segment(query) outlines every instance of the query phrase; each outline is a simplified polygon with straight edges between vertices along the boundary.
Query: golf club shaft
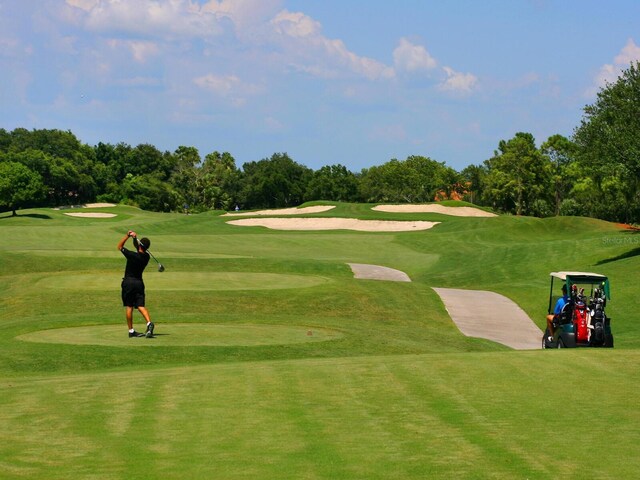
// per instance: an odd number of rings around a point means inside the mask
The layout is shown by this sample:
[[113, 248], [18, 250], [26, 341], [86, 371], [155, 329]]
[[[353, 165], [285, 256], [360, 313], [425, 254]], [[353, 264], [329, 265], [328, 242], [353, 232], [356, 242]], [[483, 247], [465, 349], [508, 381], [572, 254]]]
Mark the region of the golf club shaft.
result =
[[[163, 266], [160, 263], [152, 253], [151, 251], [147, 249], [145, 250], [154, 260], [159, 266]], [[136, 247], [136, 249], [139, 244], [139, 242], [137, 236], [136, 237], [132, 237], [134, 241]]]
[[150, 254], [150, 255], [156, 262], [156, 263], [160, 264], [160, 263], [155, 257], [149, 250], [146, 250], [146, 252]]

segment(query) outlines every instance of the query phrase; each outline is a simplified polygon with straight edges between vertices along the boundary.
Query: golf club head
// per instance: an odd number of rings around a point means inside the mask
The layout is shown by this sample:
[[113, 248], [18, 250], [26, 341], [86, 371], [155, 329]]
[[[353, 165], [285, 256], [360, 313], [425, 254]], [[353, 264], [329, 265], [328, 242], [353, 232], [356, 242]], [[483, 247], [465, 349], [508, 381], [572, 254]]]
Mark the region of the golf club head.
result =
[[163, 272], [165, 269], [165, 268], [162, 264], [158, 264], [158, 270], [159, 272]]

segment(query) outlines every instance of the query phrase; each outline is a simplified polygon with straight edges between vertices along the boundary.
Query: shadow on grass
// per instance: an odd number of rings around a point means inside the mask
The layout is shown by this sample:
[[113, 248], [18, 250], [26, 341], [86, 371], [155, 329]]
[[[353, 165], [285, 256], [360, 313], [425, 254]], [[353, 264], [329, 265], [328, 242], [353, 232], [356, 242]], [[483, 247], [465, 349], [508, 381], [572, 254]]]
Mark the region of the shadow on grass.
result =
[[[625, 245], [640, 245], [640, 229], [635, 228], [631, 228], [621, 237], [605, 239], [608, 243], [611, 243]], [[636, 246], [628, 251], [613, 257], [601, 260], [596, 263], [596, 265], [600, 265], [616, 261], [634, 257], [640, 255], [640, 246]]]
[[10, 213], [11, 214], [7, 215], [0, 214], [0, 220], [4, 219], [15, 218], [27, 218], [46, 219], [51, 219], [52, 217], [48, 215], [44, 214], [21, 214], [13, 215]]
[[633, 249], [614, 257], [598, 261], [595, 265], [600, 265], [609, 263], [633, 257], [640, 255], [640, 247], [638, 247]]

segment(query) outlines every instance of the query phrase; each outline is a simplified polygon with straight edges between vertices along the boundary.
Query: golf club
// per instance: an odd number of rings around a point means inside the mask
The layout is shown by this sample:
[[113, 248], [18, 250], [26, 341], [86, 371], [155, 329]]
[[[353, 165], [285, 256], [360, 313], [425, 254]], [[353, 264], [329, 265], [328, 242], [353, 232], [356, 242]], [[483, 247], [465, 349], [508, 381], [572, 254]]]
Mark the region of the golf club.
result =
[[163, 272], [165, 269], [165, 268], [155, 257], [149, 250], [146, 250], [157, 263], [158, 265], [158, 270], [159, 272]]
[[[158, 270], [159, 272], [163, 272], [165, 269], [165, 268], [156, 258], [150, 251], [151, 250], [146, 249], [145, 251], [155, 260], [158, 265]], [[133, 237], [133, 239], [135, 243], [136, 248], [138, 248], [139, 241], [138, 241], [137, 237]]]

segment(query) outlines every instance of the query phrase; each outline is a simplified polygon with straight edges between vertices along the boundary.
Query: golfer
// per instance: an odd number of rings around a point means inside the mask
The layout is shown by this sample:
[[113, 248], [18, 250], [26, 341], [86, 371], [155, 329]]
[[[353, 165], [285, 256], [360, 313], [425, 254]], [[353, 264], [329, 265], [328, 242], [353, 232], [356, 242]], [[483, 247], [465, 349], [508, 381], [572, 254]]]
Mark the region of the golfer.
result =
[[563, 283], [562, 286], [562, 297], [558, 298], [554, 308], [553, 314], [547, 315], [546, 319], [547, 321], [547, 327], [550, 335], [549, 337], [549, 341], [553, 341], [553, 337], [555, 332], [553, 325], [553, 321], [560, 316], [565, 305], [569, 302], [570, 298], [567, 293], [567, 285]]
[[[150, 247], [150, 240], [147, 238], [142, 238], [139, 242], [135, 232], [129, 231], [120, 241], [117, 247], [127, 259], [124, 276], [121, 285], [123, 306], [126, 307], [126, 319], [129, 331], [129, 337], [140, 337], [145, 336], [149, 338], [153, 337], [154, 325], [151, 321], [149, 313], [145, 306], [145, 287], [142, 276], [150, 258], [146, 250]], [[135, 307], [140, 312], [146, 321], [146, 333], [144, 334], [135, 331], [133, 327], [133, 311]], [[124, 246], [129, 237], [133, 237], [133, 245], [137, 251], [128, 250]]]

